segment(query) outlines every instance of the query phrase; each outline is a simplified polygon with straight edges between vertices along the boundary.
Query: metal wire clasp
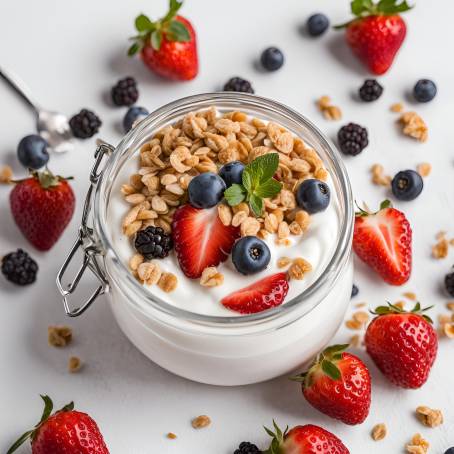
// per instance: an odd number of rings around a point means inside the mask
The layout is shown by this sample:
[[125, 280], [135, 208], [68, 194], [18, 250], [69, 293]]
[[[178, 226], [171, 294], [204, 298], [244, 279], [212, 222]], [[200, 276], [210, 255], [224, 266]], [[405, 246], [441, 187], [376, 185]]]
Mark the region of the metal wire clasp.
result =
[[[85, 200], [82, 218], [77, 238], [64, 262], [57, 276], [56, 282], [63, 299], [64, 310], [69, 317], [76, 317], [85, 312], [98, 296], [104, 293], [108, 290], [108, 282], [104, 272], [99, 262], [99, 255], [102, 253], [93, 234], [93, 229], [88, 226], [89, 216], [92, 206], [94, 192], [104, 169], [100, 169], [104, 156], [108, 156], [114, 151], [114, 147], [102, 141], [98, 141], [98, 146], [95, 153], [95, 162], [90, 173], [90, 185]], [[93, 273], [100, 282], [100, 284], [85, 302], [79, 307], [72, 309], [68, 302], [68, 296], [75, 291], [87, 267]], [[68, 267], [80, 247], [83, 252], [83, 258], [82, 263], [72, 281], [64, 287], [63, 282], [63, 278]]]

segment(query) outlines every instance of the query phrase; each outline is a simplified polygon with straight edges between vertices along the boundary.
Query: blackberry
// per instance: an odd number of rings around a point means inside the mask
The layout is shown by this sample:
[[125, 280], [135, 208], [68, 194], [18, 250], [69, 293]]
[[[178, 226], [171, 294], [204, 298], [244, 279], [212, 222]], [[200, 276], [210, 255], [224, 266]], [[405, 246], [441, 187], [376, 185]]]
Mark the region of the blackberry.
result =
[[139, 94], [136, 81], [131, 77], [126, 77], [126, 78], [119, 80], [116, 85], [112, 87], [111, 92], [112, 100], [115, 105], [120, 106], [131, 106], [138, 100]]
[[366, 129], [357, 124], [353, 123], [349, 123], [341, 128], [338, 133], [338, 140], [341, 151], [345, 154], [355, 156], [362, 152], [362, 151], [368, 144], [368, 133]]
[[38, 269], [38, 266], [35, 260], [30, 257], [27, 252], [26, 252], [21, 249], [19, 249], [15, 252], [11, 252], [3, 257], [1, 266], [1, 270], [6, 279], [18, 285], [23, 286], [35, 282]]
[[354, 284], [353, 283], [351, 294], [351, 298], [352, 298], [358, 295], [359, 291], [358, 287]]
[[367, 79], [364, 83], [359, 90], [359, 95], [362, 100], [366, 102], [371, 102], [377, 100], [382, 95], [383, 91], [383, 87], [379, 84], [377, 80], [373, 79]]
[[239, 77], [234, 77], [230, 79], [229, 79], [225, 85], [224, 86], [223, 91], [233, 91], [237, 92], [254, 93], [254, 89], [252, 87], [251, 83], [248, 81]]
[[159, 227], [150, 226], [145, 229], [140, 231], [136, 235], [134, 243], [135, 249], [147, 259], [158, 258], [163, 258], [167, 257], [173, 245], [171, 236], [165, 233], [163, 229]]
[[239, 446], [239, 448], [234, 451], [234, 454], [260, 454], [261, 452], [256, 445], [253, 444], [249, 442], [241, 442]]
[[454, 297], [454, 272], [451, 272], [445, 276], [445, 285], [446, 289], [450, 296]]
[[98, 116], [93, 112], [87, 109], [82, 109], [79, 113], [75, 115], [71, 118], [69, 123], [74, 136], [78, 138], [84, 139], [92, 137], [93, 135], [97, 133], [102, 123]]

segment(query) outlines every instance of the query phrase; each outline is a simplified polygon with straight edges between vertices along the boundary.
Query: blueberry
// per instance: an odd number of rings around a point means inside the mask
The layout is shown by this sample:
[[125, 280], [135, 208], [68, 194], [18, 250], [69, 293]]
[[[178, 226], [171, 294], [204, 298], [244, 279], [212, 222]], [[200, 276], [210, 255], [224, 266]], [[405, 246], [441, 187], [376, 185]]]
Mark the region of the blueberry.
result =
[[307, 21], [307, 27], [308, 31], [311, 36], [319, 36], [323, 34], [328, 28], [330, 23], [328, 17], [323, 14], [319, 13], [310, 16]]
[[215, 206], [222, 200], [226, 185], [223, 179], [219, 176], [211, 172], [205, 172], [192, 179], [188, 187], [188, 195], [190, 204], [197, 208], [209, 208]]
[[444, 454], [454, 454], [454, 447], [450, 447], [452, 448], [447, 449]]
[[236, 242], [232, 251], [232, 260], [235, 267], [240, 273], [246, 275], [259, 272], [265, 269], [269, 264], [271, 256], [270, 250], [264, 241], [254, 236], [245, 236]]
[[45, 139], [38, 135], [34, 134], [26, 136], [19, 142], [17, 152], [18, 158], [21, 164], [25, 167], [33, 169], [38, 169], [46, 165], [49, 160], [49, 155], [47, 149], [48, 145]]
[[413, 92], [415, 98], [418, 102], [425, 103], [430, 101], [435, 98], [437, 92], [437, 88], [436, 84], [432, 81], [427, 79], [420, 79], [414, 87]]
[[261, 57], [261, 63], [264, 68], [269, 71], [275, 71], [282, 67], [284, 63], [284, 56], [282, 52], [278, 48], [274, 47], [269, 47], [262, 52]]
[[136, 106], [132, 106], [134, 107], [130, 107], [124, 117], [123, 121], [123, 125], [125, 132], [129, 132], [130, 128], [131, 130], [134, 124], [138, 119], [139, 121], [144, 118], [149, 114], [148, 110], [142, 107]]
[[358, 295], [359, 291], [358, 287], [354, 284], [353, 283], [351, 294], [351, 298], [352, 298]]
[[328, 207], [330, 200], [330, 190], [327, 184], [317, 179], [308, 179], [303, 181], [297, 189], [296, 198], [299, 206], [310, 214], [311, 214], [323, 211]]
[[395, 197], [399, 200], [405, 201], [409, 201], [413, 200], [419, 196], [423, 189], [424, 184], [421, 176], [416, 171], [412, 170], [405, 170], [397, 173], [394, 177], [391, 184], [392, 191]]
[[219, 175], [224, 181], [227, 187], [229, 187], [233, 184], [242, 184], [242, 177], [243, 171], [245, 167], [244, 164], [239, 161], [233, 161], [226, 164], [219, 170]]

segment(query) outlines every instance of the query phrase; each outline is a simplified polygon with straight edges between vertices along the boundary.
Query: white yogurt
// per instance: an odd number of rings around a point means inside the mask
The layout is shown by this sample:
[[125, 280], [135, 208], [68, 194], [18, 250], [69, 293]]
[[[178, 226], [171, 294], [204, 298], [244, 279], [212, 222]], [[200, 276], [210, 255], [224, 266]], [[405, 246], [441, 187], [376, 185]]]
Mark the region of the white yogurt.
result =
[[[302, 257], [311, 263], [313, 270], [305, 276], [303, 280], [291, 280], [289, 284], [289, 291], [284, 303], [301, 293], [317, 279], [326, 267], [333, 254], [338, 241], [340, 224], [336, 192], [330, 179], [328, 183], [331, 190], [331, 200], [327, 209], [323, 212], [312, 215], [310, 227], [306, 233], [298, 236], [290, 235], [291, 246], [279, 246], [275, 244], [276, 235], [269, 234], [265, 241], [271, 251], [271, 259], [268, 268], [259, 273], [245, 276], [236, 271], [230, 256], [226, 262], [219, 264], [217, 268], [224, 276], [224, 283], [217, 287], [208, 288], [201, 286], [198, 279], [194, 280], [187, 278], [179, 267], [174, 251], [166, 258], [158, 260], [162, 271], [174, 273], [178, 280], [178, 287], [170, 293], [163, 292], [157, 285], [150, 286], [144, 285], [148, 292], [177, 307], [196, 313], [217, 316], [234, 316], [239, 314], [224, 307], [220, 302], [223, 297], [264, 277], [283, 270], [277, 267], [277, 260], [284, 256], [291, 258]], [[114, 184], [108, 208], [108, 222], [111, 227], [111, 233], [114, 247], [121, 260], [126, 264], [135, 252], [131, 240], [124, 235], [121, 227], [123, 218], [130, 208], [129, 204], [125, 202], [120, 190], [121, 185], [129, 181], [129, 177], [138, 171], [138, 152], [121, 169]]]

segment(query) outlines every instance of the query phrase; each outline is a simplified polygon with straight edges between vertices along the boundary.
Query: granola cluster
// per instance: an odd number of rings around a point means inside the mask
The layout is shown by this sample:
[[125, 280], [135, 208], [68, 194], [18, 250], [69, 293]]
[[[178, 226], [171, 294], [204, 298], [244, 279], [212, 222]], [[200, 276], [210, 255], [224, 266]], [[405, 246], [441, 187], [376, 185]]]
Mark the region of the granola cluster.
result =
[[[140, 150], [138, 172], [130, 176], [129, 182], [122, 185], [121, 190], [125, 201], [132, 206], [123, 219], [122, 228], [125, 235], [131, 238], [140, 230], [150, 226], [160, 227], [167, 233], [171, 232], [172, 219], [177, 207], [187, 202], [187, 189], [191, 179], [203, 172], [217, 172], [222, 165], [234, 161], [240, 161], [246, 164], [267, 153], [278, 153], [279, 163], [275, 177], [284, 185], [276, 197], [264, 199], [264, 211], [261, 217], [256, 217], [246, 202], [233, 207], [225, 203], [218, 205], [218, 214], [222, 224], [239, 227], [241, 236], [255, 235], [263, 239], [270, 234], [275, 234], [277, 245], [291, 245], [291, 235], [302, 235], [310, 225], [310, 215], [297, 207], [295, 195], [299, 184], [306, 179], [313, 178], [326, 181], [328, 173], [317, 153], [289, 131], [274, 122], [266, 123], [256, 118], [249, 118], [245, 113], [236, 111], [221, 114], [213, 107], [207, 110], [189, 113], [181, 120], [158, 131]], [[171, 291], [177, 286], [176, 277], [161, 272], [158, 262], [146, 262], [139, 253], [130, 258], [129, 266], [139, 280], [148, 284], [158, 284], [164, 291]], [[206, 269], [200, 283], [205, 286], [213, 286], [222, 284], [223, 276], [217, 270]]]

